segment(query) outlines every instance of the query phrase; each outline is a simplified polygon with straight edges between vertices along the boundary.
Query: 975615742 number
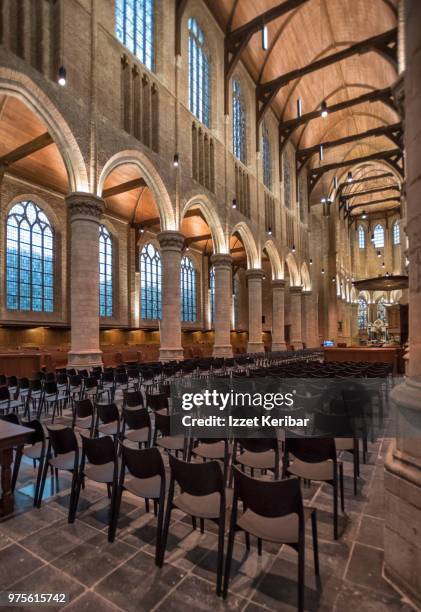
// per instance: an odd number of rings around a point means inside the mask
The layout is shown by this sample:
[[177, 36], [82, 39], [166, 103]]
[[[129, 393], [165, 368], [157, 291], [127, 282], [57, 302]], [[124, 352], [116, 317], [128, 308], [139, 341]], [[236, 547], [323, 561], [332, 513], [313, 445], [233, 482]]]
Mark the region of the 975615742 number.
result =
[[30, 605], [54, 605], [56, 606], [61, 604], [63, 605], [69, 603], [69, 597], [64, 593], [44, 593], [22, 592], [4, 592], [0, 594], [0, 606], [12, 606], [17, 605], [21, 606]]

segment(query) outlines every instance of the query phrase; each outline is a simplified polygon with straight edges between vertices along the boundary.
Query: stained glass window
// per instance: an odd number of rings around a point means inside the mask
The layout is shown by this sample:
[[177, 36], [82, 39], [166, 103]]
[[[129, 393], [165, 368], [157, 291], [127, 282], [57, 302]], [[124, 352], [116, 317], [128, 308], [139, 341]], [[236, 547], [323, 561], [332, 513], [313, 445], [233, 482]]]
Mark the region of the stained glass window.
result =
[[358, 228], [358, 240], [359, 248], [361, 249], [365, 249], [365, 241], [366, 237], [364, 227], [360, 225]]
[[373, 242], [375, 248], [383, 248], [384, 246], [384, 229], [382, 225], [381, 224], [377, 224], [374, 229], [374, 238]]
[[292, 196], [292, 186], [291, 167], [289, 157], [286, 153], [283, 156], [283, 175], [284, 197], [284, 203], [287, 208], [291, 210]]
[[155, 25], [155, 4], [154, 0], [116, 0], [115, 4], [116, 26], [116, 36], [149, 70], [153, 70], [154, 66], [154, 47]]
[[272, 158], [270, 144], [269, 131], [265, 122], [262, 129], [262, 154], [263, 176], [263, 183], [268, 189], [272, 189]]
[[234, 78], [233, 83], [232, 105], [233, 107], [233, 150], [234, 154], [242, 163], [246, 164], [246, 117], [244, 103], [240, 83]]
[[364, 330], [367, 329], [368, 323], [368, 308], [366, 300], [363, 298], [359, 298], [358, 303], [358, 326], [360, 330]]
[[181, 320], [184, 322], [193, 322], [197, 320], [197, 308], [196, 285], [196, 270], [190, 258], [186, 256], [184, 256], [181, 261]]
[[189, 109], [200, 121], [208, 127], [210, 127], [210, 69], [209, 58], [205, 48], [205, 44], [203, 32], [197, 23], [195, 19], [190, 18], [188, 23], [189, 35]]
[[6, 303], [8, 309], [13, 310], [44, 312], [53, 312], [54, 308], [54, 240], [53, 231], [49, 220], [40, 207], [31, 201], [23, 201], [14, 205], [10, 211], [7, 220], [6, 239], [7, 243], [6, 266]]
[[100, 316], [103, 317], [111, 317], [113, 314], [113, 264], [112, 259], [113, 255], [112, 250], [112, 239], [110, 234], [106, 227], [101, 225], [99, 229], [99, 286]]
[[393, 225], [392, 231], [393, 239], [393, 244], [395, 245], [399, 245], [400, 243], [400, 225], [398, 221], [395, 221]]
[[210, 305], [210, 319], [212, 324], [214, 323], [215, 317], [215, 270], [213, 266], [212, 266], [209, 271], [209, 283]]
[[161, 268], [161, 258], [159, 253], [151, 243], [147, 243], [141, 250], [140, 257], [141, 293], [141, 318], [155, 320], [161, 318], [162, 269]]
[[380, 298], [377, 303], [377, 319], [384, 321], [382, 322], [386, 322], [387, 316], [386, 306], [384, 298]]

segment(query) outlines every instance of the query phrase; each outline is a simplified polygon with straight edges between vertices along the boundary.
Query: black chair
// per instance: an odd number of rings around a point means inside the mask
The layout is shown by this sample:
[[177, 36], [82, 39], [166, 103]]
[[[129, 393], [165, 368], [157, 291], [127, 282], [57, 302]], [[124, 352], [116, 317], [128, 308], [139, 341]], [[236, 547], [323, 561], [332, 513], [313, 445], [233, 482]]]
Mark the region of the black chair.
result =
[[195, 440], [191, 440], [189, 455], [189, 460], [192, 455], [205, 461], [208, 460], [220, 460], [223, 464], [224, 483], [227, 479], [229, 460], [229, 449], [228, 440], [225, 438], [216, 439], [202, 438], [198, 438]]
[[35, 508], [38, 504], [42, 474], [44, 464], [46, 447], [46, 441], [43, 426], [39, 420], [30, 420], [23, 423], [25, 427], [35, 430], [29, 439], [27, 444], [17, 447], [12, 477], [12, 490], [14, 492], [19, 472], [22, 456], [26, 457], [33, 460], [34, 468], [36, 467], [36, 462], [38, 461], [38, 468], [33, 504]]
[[129, 391], [124, 393], [124, 397], [123, 406], [130, 409], [136, 409], [144, 407], [144, 402], [142, 393], [139, 391]]
[[[339, 467], [339, 478], [342, 513], [344, 509], [343, 466], [342, 462], [338, 462], [334, 438], [286, 438], [284, 445], [283, 476], [284, 478], [288, 475], [293, 475], [308, 481], [313, 481], [326, 482], [333, 486], [333, 506], [334, 538], [338, 540], [338, 465]], [[290, 461], [291, 455], [293, 456], [292, 464]]]
[[[310, 517], [312, 522], [312, 529], [315, 575], [319, 576], [317, 521], [316, 509], [303, 506], [299, 480], [295, 478], [284, 480], [270, 481], [252, 478], [235, 468], [234, 473], [234, 494], [228, 540], [223, 592], [223, 597], [227, 597], [235, 535], [236, 531], [240, 529], [257, 538], [260, 545], [259, 552], [261, 554], [261, 544], [263, 540], [291, 546], [298, 554], [298, 610], [302, 612], [304, 608], [305, 570], [305, 523]], [[238, 511], [238, 501], [243, 503], [243, 511], [239, 517]]]
[[184, 456], [187, 450], [186, 447], [186, 441], [184, 437], [180, 436], [171, 436], [170, 417], [169, 415], [156, 412], [155, 415], [155, 425], [153, 443], [154, 446], [158, 446], [170, 452], [174, 451], [177, 457], [180, 451]]
[[51, 465], [55, 471], [57, 485], [58, 483], [58, 470], [69, 471], [72, 475], [72, 481], [69, 508], [72, 507], [79, 463], [79, 449], [76, 435], [71, 427], [56, 428], [47, 426], [48, 436], [48, 446], [44, 463], [38, 499], [37, 507], [40, 507], [45, 485], [48, 468]]
[[109, 370], [102, 373], [101, 382], [101, 387], [104, 393], [107, 393], [108, 397], [108, 401], [111, 402], [114, 400], [115, 389], [114, 370]]
[[52, 418], [52, 423], [54, 423], [56, 412], [62, 417], [63, 408], [67, 405], [69, 398], [67, 391], [64, 392], [59, 390], [58, 385], [56, 381], [45, 381], [44, 388], [43, 398], [39, 408], [37, 418], [40, 419], [42, 408], [45, 407], [46, 414], [49, 414], [49, 409], [51, 405], [53, 407]]
[[162, 550], [162, 532], [164, 512], [166, 481], [165, 469], [161, 454], [158, 449], [154, 448], [142, 449], [143, 450], [129, 448], [122, 445], [122, 461], [120, 472], [116, 507], [112, 522], [111, 541], [113, 541], [116, 533], [118, 519], [122, 495], [126, 491], [145, 500], [147, 512], [149, 509], [148, 500], [153, 499], [158, 517], [155, 562], [157, 566], [162, 566], [163, 561]]
[[97, 433], [112, 436], [116, 442], [120, 435], [121, 428], [120, 425], [120, 415], [117, 406], [113, 403], [109, 404], [96, 404], [96, 422], [95, 429]]
[[89, 432], [89, 437], [93, 437], [95, 426], [95, 414], [94, 407], [90, 399], [86, 398], [85, 399], [77, 400], [74, 403], [73, 411], [72, 428], [75, 429]]
[[155, 394], [146, 393], [146, 404], [149, 409], [153, 412], [159, 412], [168, 413], [169, 406], [168, 401], [168, 396], [164, 393], [153, 393]]
[[74, 488], [73, 503], [69, 507], [68, 523], [73, 523], [75, 519], [82, 485], [86, 479], [93, 480], [94, 482], [106, 484], [108, 495], [111, 500], [110, 517], [108, 535], [108, 540], [112, 542], [112, 529], [117, 497], [118, 471], [118, 465], [116, 447], [113, 439], [109, 436], [105, 436], [98, 438], [88, 438], [82, 435], [82, 455], [78, 473]]
[[37, 415], [41, 412], [42, 407], [43, 395], [43, 382], [39, 379], [34, 379], [29, 382], [29, 388], [28, 393], [26, 397], [24, 416], [30, 418], [31, 407], [33, 412]]
[[[224, 478], [220, 465], [216, 460], [203, 463], [193, 463], [185, 462], [169, 455], [171, 474], [162, 541], [162, 562], [163, 564], [172, 510], [174, 506], [192, 517], [194, 527], [196, 518], [214, 520], [219, 524], [218, 535], [217, 570], [216, 591], [219, 596], [222, 591], [223, 563], [224, 555], [224, 538], [226, 507], [230, 499], [226, 496]], [[181, 494], [174, 497], [176, 483], [180, 488]]]
[[11, 409], [13, 413], [14, 412], [18, 413], [19, 409], [22, 405], [21, 401], [13, 399], [10, 394], [9, 388], [3, 385], [0, 389], [0, 410], [7, 414]]
[[279, 465], [280, 461], [279, 448], [279, 444], [277, 438], [236, 438], [234, 442], [232, 465], [233, 467], [237, 463], [241, 465], [243, 470], [249, 468], [253, 477], [255, 470], [266, 472], [268, 470], [273, 470], [275, 479], [279, 479]]
[[72, 403], [77, 399], [81, 399], [83, 394], [83, 384], [82, 377], [77, 374], [69, 375], [69, 393]]
[[122, 438], [138, 444], [140, 449], [143, 445], [150, 448], [151, 440], [151, 422], [149, 412], [143, 408], [137, 409], [123, 408], [122, 417], [123, 417], [122, 434]]

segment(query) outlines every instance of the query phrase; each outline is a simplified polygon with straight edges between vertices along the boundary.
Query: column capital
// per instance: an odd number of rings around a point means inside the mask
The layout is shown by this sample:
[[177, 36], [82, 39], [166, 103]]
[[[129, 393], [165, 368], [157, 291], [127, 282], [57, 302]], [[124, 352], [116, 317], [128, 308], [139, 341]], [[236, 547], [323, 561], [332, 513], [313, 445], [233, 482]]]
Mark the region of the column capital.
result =
[[177, 231], [173, 230], [169, 230], [161, 232], [156, 236], [160, 244], [161, 250], [174, 251], [181, 251], [183, 247], [185, 242], [185, 238], [183, 234]]
[[312, 296], [313, 293], [312, 290], [304, 290], [303, 288], [302, 293], [303, 297], [308, 296], [308, 297]]
[[246, 278], [249, 280], [263, 280], [263, 279], [265, 275], [264, 271], [261, 269], [247, 269], [246, 272]]
[[301, 295], [303, 292], [303, 287], [301, 286], [291, 286], [290, 285], [289, 290], [291, 294]]
[[217, 253], [211, 256], [210, 260], [212, 264], [215, 268], [230, 268], [231, 270], [232, 264], [232, 255], [228, 254]]
[[103, 215], [105, 204], [103, 199], [91, 193], [79, 192], [74, 192], [67, 195], [65, 199], [72, 220], [78, 218], [78, 219], [93, 220], [99, 221]]
[[285, 289], [286, 285], [286, 280], [284, 279], [276, 279], [272, 280], [272, 288], [275, 289]]

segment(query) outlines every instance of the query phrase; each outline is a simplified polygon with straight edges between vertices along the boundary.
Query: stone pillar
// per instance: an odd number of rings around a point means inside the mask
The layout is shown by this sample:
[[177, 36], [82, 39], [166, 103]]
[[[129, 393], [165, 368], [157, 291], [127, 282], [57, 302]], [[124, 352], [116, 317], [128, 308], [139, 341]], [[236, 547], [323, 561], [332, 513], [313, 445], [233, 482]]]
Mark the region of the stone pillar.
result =
[[70, 259], [70, 303], [71, 325], [71, 348], [68, 354], [68, 366], [77, 369], [83, 369], [102, 364], [102, 353], [99, 342], [99, 226], [104, 207], [104, 200], [88, 193], [76, 192], [67, 196], [66, 203], [69, 211], [71, 232]]
[[316, 317], [314, 300], [313, 300], [313, 291], [302, 291], [302, 340], [305, 344], [306, 348], [315, 348], [318, 344], [319, 341], [315, 342], [315, 324]]
[[233, 354], [230, 335], [231, 326], [232, 304], [232, 257], [227, 254], [216, 254], [211, 257], [211, 262], [214, 267], [215, 275], [215, 312], [214, 316], [215, 338], [213, 352], [213, 357], [232, 357]]
[[291, 345], [294, 347], [294, 350], [299, 350], [303, 348], [302, 335], [302, 312], [301, 308], [302, 288], [301, 286], [291, 286], [289, 290], [290, 292], [291, 325], [290, 340]]
[[179, 232], [170, 230], [161, 232], [157, 236], [160, 245], [162, 270], [162, 318], [160, 324], [160, 351], [159, 355], [160, 361], [182, 360], [184, 356], [183, 349], [181, 345], [181, 296], [180, 286], [181, 264], [181, 254], [184, 244], [184, 236]]
[[272, 325], [272, 346], [271, 348], [272, 352], [279, 351], [286, 351], [285, 334], [285, 323], [284, 318], [285, 312], [285, 289], [286, 281], [284, 280], [278, 279], [272, 281], [272, 298], [273, 302]]
[[249, 323], [248, 340], [247, 353], [259, 353], [264, 352], [264, 345], [262, 339], [262, 280], [264, 276], [263, 270], [259, 269], [248, 269], [246, 274], [248, 285], [249, 311]]
[[[409, 243], [409, 354], [408, 375], [403, 383], [392, 390], [391, 398], [398, 411], [397, 421], [398, 437], [390, 443], [385, 464], [385, 572], [388, 578], [397, 585], [421, 607], [421, 540], [420, 536], [421, 522], [421, 206], [421, 178], [419, 161], [421, 157], [421, 132], [420, 128], [421, 106], [421, 47], [420, 43], [421, 21], [421, 3], [417, 0], [405, 0], [406, 54], [405, 97], [405, 117], [407, 228]], [[406, 433], [402, 432], [406, 425]]]

